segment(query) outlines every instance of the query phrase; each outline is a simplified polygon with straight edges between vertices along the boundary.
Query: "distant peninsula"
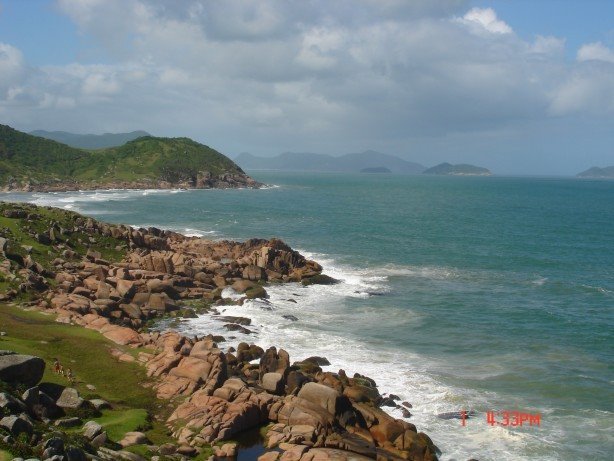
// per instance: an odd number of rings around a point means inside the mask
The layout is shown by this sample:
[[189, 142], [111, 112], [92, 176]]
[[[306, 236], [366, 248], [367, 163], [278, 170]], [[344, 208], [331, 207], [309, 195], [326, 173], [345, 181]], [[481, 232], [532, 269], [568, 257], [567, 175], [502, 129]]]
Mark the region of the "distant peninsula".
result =
[[445, 162], [428, 169], [423, 172], [424, 174], [439, 175], [475, 176], [491, 176], [491, 171], [485, 168], [467, 164], [459, 164], [455, 165]]
[[391, 170], [385, 167], [370, 167], [368, 168], [364, 168], [359, 172], [364, 173], [373, 174], [377, 174], [388, 173], [386, 174], [392, 173]]
[[354, 153], [337, 156], [322, 154], [288, 152], [272, 157], [260, 157], [247, 153], [243, 153], [236, 157], [235, 161], [245, 170], [262, 170], [320, 172], [355, 173], [361, 172], [366, 169], [379, 168], [387, 168], [391, 173], [404, 174], [420, 174], [426, 169], [423, 165], [405, 160], [393, 155], [368, 150], [360, 153]]
[[576, 175], [579, 178], [591, 178], [610, 179], [614, 179], [614, 166], [608, 166], [603, 168], [597, 167], [593, 167]]
[[140, 137], [117, 147], [93, 151], [76, 148], [51, 140], [21, 132], [5, 125], [0, 125], [0, 191], [55, 191], [109, 189], [158, 189], [181, 188], [191, 189], [259, 187], [263, 185], [249, 177], [238, 165], [227, 157], [213, 149], [187, 138], [164, 138], [149, 136]]
[[78, 134], [62, 131], [54, 131], [36, 130], [29, 133], [29, 134], [56, 141], [67, 145], [73, 147], [85, 149], [100, 149], [120, 146], [139, 137], [151, 136], [151, 134], [142, 130], [125, 133], [106, 133], [98, 135], [94, 134]]

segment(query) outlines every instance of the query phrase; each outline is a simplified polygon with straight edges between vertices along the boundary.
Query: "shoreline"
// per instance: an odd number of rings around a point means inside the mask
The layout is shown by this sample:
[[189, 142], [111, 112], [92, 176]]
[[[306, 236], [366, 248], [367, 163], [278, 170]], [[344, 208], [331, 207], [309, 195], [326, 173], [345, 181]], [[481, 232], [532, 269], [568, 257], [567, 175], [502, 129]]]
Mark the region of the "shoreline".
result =
[[176, 190], [184, 189], [188, 190], [209, 189], [238, 189], [242, 188], [257, 189], [268, 186], [266, 184], [258, 182], [246, 174], [242, 173], [227, 173], [215, 177], [211, 176], [190, 180], [175, 182], [170, 182], [162, 180], [150, 179], [130, 181], [113, 181], [106, 183], [99, 183], [94, 181], [86, 182], [72, 182], [35, 183], [25, 182], [4, 185], [0, 190], [4, 193], [38, 193], [79, 192], [110, 190]]
[[[153, 305], [158, 312], [177, 312], [181, 300], [210, 298], [214, 301], [221, 298], [221, 289], [231, 282], [236, 291], [245, 292], [245, 298], [267, 296], [263, 281], [299, 281], [318, 276], [323, 269], [278, 241], [251, 240], [240, 244], [226, 241], [211, 242], [153, 228], [148, 230], [103, 224], [88, 218], [79, 218], [86, 234], [107, 236], [120, 241], [127, 237], [127, 252], [119, 262], [107, 261], [90, 248], [81, 263], [64, 263], [60, 268], [73, 270], [56, 272], [55, 295], [38, 302], [38, 307], [58, 313], [58, 321], [78, 324], [100, 331], [103, 335], [119, 344], [152, 348], [160, 353], [145, 362], [149, 375], [158, 377], [157, 392], [160, 398], [174, 399], [181, 395], [190, 399], [177, 407], [169, 422], [178, 421], [203, 412], [211, 414], [214, 407], [231, 405], [239, 395], [248, 406], [239, 411], [226, 432], [211, 435], [211, 425], [202, 424], [196, 434], [192, 429], [200, 424], [193, 419], [187, 434], [186, 425], [176, 428], [178, 440], [193, 447], [226, 438], [247, 428], [242, 425], [247, 413], [253, 414], [250, 428], [268, 421], [274, 423], [267, 444], [270, 448], [281, 445], [288, 450], [301, 450], [301, 457], [315, 450], [345, 450], [355, 454], [386, 456], [380, 459], [396, 459], [405, 452], [418, 450], [420, 455], [409, 459], [436, 459], [437, 449], [426, 435], [417, 432], [414, 425], [394, 418], [378, 408], [383, 399], [372, 380], [360, 375], [350, 378], [341, 370], [337, 373], [323, 372], [316, 361], [291, 364], [287, 352], [273, 348], [265, 352], [254, 345], [243, 344], [224, 354], [213, 340], [194, 341], [175, 333], [138, 333], [145, 318], [150, 318]], [[291, 431], [297, 425], [313, 428], [299, 436]], [[291, 416], [296, 411], [311, 416], [295, 421]], [[142, 304], [121, 301], [141, 300], [148, 299]], [[76, 214], [56, 209], [65, 215]], [[33, 205], [20, 206], [36, 210]]]

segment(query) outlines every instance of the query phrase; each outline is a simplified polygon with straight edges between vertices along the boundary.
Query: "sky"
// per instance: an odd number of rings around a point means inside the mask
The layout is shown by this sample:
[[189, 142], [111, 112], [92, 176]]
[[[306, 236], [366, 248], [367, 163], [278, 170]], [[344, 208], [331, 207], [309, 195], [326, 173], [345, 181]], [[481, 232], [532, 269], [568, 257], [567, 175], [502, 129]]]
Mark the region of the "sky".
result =
[[614, 0], [269, 0], [0, 0], [0, 123], [25, 131], [40, 129], [87, 133], [124, 132], [142, 129], [159, 136], [188, 136], [233, 157], [242, 152], [269, 157], [286, 151], [337, 154], [375, 150], [431, 166], [441, 162], [478, 164], [500, 174], [571, 175], [593, 166], [614, 165]]

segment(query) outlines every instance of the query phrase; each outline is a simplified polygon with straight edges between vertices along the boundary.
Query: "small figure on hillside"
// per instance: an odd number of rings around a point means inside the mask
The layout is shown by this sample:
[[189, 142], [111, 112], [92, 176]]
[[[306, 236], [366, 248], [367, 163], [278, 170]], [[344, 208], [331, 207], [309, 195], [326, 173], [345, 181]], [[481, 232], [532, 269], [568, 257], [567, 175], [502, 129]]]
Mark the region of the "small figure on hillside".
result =
[[65, 371], [63, 366], [60, 364], [59, 363], [58, 374], [61, 374], [59, 375], [63, 376], [65, 375]]
[[66, 371], [66, 376], [70, 383], [72, 384], [74, 381], [74, 376], [71, 368], [68, 368]]
[[59, 360], [56, 358], [55, 357], [53, 364], [53, 369], [54, 373], [59, 374], [60, 368], [61, 366]]

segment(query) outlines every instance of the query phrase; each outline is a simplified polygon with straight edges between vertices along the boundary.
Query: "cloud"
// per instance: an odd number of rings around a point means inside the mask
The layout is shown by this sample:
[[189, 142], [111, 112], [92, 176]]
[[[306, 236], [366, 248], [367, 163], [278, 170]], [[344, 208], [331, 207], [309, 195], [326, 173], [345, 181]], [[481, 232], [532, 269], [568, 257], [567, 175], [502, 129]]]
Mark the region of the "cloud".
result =
[[22, 77], [26, 70], [22, 53], [16, 48], [8, 44], [0, 43], [0, 91], [5, 93], [12, 87], [19, 84]]
[[596, 42], [583, 45], [579, 50], [577, 54], [577, 60], [581, 62], [586, 61], [591, 61], [593, 60], [614, 63], [614, 50], [610, 49], [600, 42]]
[[15, 121], [33, 128], [64, 129], [86, 132], [143, 129], [163, 135], [187, 135], [227, 151], [275, 152], [296, 148], [330, 152], [384, 146], [400, 150], [423, 138], [465, 137], [519, 130], [536, 121], [568, 116], [610, 117], [612, 88], [611, 50], [600, 43], [587, 44], [578, 51], [577, 61], [566, 61], [564, 38], [537, 35], [533, 40], [524, 40], [490, 8], [471, 8], [462, 0], [388, 0], [288, 1], [277, 0], [216, 2], [196, 0], [57, 0], [59, 7], [77, 26], [85, 44], [99, 50], [103, 64], [80, 64], [29, 68], [17, 48], [0, 44], [0, 90], [6, 96], [0, 106]]
[[475, 31], [486, 31], [495, 34], [509, 34], [513, 32], [511, 27], [503, 21], [499, 20], [495, 11], [491, 8], [479, 8], [475, 7], [468, 11], [459, 21], [460, 22], [470, 27]]

